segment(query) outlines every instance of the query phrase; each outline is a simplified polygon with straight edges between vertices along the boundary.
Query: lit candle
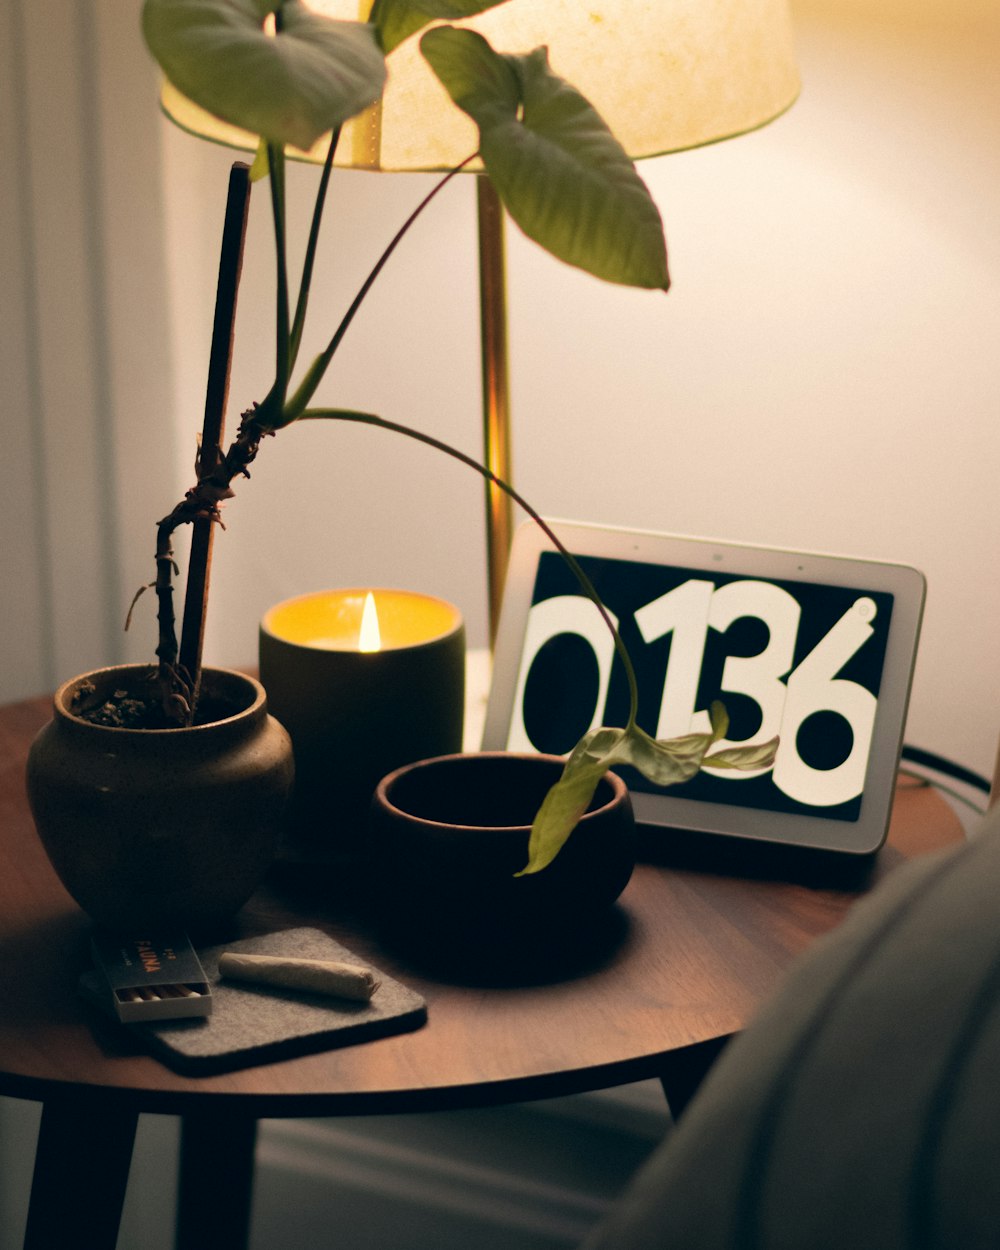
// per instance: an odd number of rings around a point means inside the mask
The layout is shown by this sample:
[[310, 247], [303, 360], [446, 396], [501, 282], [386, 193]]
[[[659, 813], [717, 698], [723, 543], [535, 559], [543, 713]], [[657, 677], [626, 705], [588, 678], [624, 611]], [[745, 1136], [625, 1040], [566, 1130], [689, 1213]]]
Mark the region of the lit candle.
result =
[[264, 615], [260, 629], [260, 675], [268, 695], [269, 709], [291, 734], [296, 760], [296, 786], [292, 817], [292, 842], [302, 858], [328, 860], [351, 854], [364, 827], [370, 798], [380, 778], [404, 763], [461, 750], [464, 697], [465, 636], [461, 614], [453, 605], [432, 596], [397, 590], [351, 588], [309, 594], [277, 604]]

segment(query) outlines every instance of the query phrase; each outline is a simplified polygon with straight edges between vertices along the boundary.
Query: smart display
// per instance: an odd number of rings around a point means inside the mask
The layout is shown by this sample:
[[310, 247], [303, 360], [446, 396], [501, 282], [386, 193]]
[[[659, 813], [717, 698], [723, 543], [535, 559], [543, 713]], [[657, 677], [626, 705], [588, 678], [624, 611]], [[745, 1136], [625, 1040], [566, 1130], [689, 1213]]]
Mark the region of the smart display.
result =
[[[731, 720], [725, 745], [782, 738], [774, 768], [750, 773], [707, 769], [685, 784], [660, 790], [634, 770], [622, 769], [642, 823], [863, 853], [877, 849], [886, 835], [924, 596], [924, 577], [907, 566], [555, 521], [554, 530], [576, 557], [612, 615], [633, 660], [639, 688], [639, 724], [661, 739], [709, 728], [709, 704], [721, 699]], [[623, 725], [628, 714], [628, 686], [609, 630], [563, 560], [535, 525], [528, 523], [516, 535], [498, 634], [484, 748], [566, 754], [587, 729], [599, 724]]]

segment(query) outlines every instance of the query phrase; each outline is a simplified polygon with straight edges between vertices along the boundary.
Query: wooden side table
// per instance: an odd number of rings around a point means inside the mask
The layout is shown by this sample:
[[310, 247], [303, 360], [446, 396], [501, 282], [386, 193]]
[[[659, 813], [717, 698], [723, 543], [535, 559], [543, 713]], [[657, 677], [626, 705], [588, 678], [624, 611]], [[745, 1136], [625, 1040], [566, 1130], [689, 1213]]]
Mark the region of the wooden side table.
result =
[[832, 863], [722, 845], [673, 845], [669, 862], [640, 864], [620, 903], [621, 939], [588, 967], [550, 983], [490, 985], [435, 979], [379, 945], [377, 937], [331, 895], [315, 890], [307, 903], [271, 885], [256, 894], [241, 918], [250, 928], [316, 925], [425, 995], [429, 1022], [416, 1032], [210, 1078], [184, 1078], [132, 1047], [123, 1029], [98, 1027], [75, 993], [76, 976], [86, 966], [89, 923], [59, 885], [36, 838], [24, 795], [23, 769], [30, 738], [49, 716], [49, 701], [38, 699], [0, 710], [0, 1093], [44, 1103], [25, 1246], [32, 1250], [78, 1244], [82, 1228], [93, 1250], [114, 1246], [139, 1112], [167, 1113], [184, 1117], [177, 1245], [225, 1250], [246, 1245], [256, 1120], [263, 1117], [332, 1116], [478, 1106], [555, 1096], [659, 1077], [676, 1114], [720, 1047], [776, 988], [790, 961], [814, 939], [837, 924], [857, 895], [900, 862], [962, 839], [959, 821], [932, 790], [904, 780], [899, 788], [889, 843], [865, 871], [837, 880]]

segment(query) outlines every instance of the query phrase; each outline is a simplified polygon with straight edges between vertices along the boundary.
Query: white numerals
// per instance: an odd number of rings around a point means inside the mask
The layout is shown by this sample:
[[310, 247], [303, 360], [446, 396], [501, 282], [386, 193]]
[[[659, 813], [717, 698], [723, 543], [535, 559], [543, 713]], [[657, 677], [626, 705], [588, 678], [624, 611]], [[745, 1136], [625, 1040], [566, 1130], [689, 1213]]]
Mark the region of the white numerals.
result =
[[[592, 718], [586, 730], [597, 727], [601, 722], [601, 711], [606, 705], [614, 652], [614, 640], [594, 604], [589, 600], [576, 595], [565, 595], [547, 599], [534, 606], [529, 614], [517, 686], [513, 715], [508, 738], [508, 750], [530, 752], [536, 749], [525, 728], [523, 711], [525, 688], [533, 661], [543, 646], [554, 637], [568, 633], [578, 635], [589, 643], [597, 660], [599, 680]], [[612, 619], [617, 627], [618, 620], [612, 615]]]
[[[709, 627], [723, 634], [740, 617], [755, 617], [767, 624], [769, 635], [765, 649], [754, 657], [727, 656], [720, 683], [723, 690], [750, 696], [761, 711], [761, 726], [746, 743], [765, 742], [780, 732], [786, 691], [782, 679], [792, 667], [801, 607], [791, 595], [773, 584], [751, 580], [732, 582], [716, 590], [712, 582], [692, 579], [638, 610], [634, 617], [647, 644], [672, 631], [671, 650], [656, 733], [656, 737], [671, 737], [693, 732], [708, 732], [710, 725], [707, 710], [696, 711], [697, 690]], [[759, 773], [732, 773], [733, 777], [745, 778]]]
[[874, 695], [856, 682], [835, 678], [836, 674], [874, 633], [869, 622], [875, 618], [876, 606], [870, 598], [859, 598], [789, 676], [781, 732], [787, 744], [794, 745], [800, 728], [807, 718], [817, 712], [829, 711], [841, 715], [850, 726], [853, 738], [849, 756], [836, 767], [824, 770], [811, 767], [802, 758], [798, 750], [779, 750], [773, 774], [775, 785], [791, 798], [817, 806], [830, 806], [849, 800], [862, 792], [874, 725], [877, 701]]
[[645, 642], [649, 643], [672, 633], [670, 660], [666, 672], [655, 737], [670, 738], [686, 734], [695, 728], [692, 723], [707, 634], [709, 613], [715, 589], [714, 583], [706, 580], [691, 579], [636, 611], [635, 619]]
[[[796, 801], [821, 808], [847, 802], [862, 792], [878, 700], [862, 684], [836, 676], [872, 636], [877, 604], [869, 597], [859, 597], [798, 665], [793, 668], [801, 615], [801, 605], [791, 593], [771, 583], [751, 579], [730, 582], [718, 588], [708, 579], [692, 578], [638, 609], [634, 618], [643, 640], [649, 645], [670, 634], [670, 650], [660, 700], [656, 737], [667, 738], [709, 730], [708, 709], [696, 706], [709, 631], [724, 634], [740, 618], [761, 620], [768, 634], [763, 650], [751, 656], [726, 655], [722, 667], [719, 696], [724, 703], [727, 692], [749, 697], [760, 711], [760, 725], [746, 743], [763, 742], [779, 734], [782, 740], [773, 772], [774, 786]], [[566, 595], [543, 601], [530, 611], [508, 747], [513, 750], [534, 749], [523, 722], [523, 698], [532, 663], [543, 645], [560, 634], [573, 633], [586, 640], [596, 657], [599, 678], [590, 729], [603, 721], [614, 654], [613, 641], [591, 602], [578, 596]], [[816, 713], [830, 713], [844, 720], [851, 731], [849, 754], [833, 767], [812, 766], [800, 753], [799, 732], [807, 720]], [[736, 781], [761, 774], [722, 770], [713, 775]]]

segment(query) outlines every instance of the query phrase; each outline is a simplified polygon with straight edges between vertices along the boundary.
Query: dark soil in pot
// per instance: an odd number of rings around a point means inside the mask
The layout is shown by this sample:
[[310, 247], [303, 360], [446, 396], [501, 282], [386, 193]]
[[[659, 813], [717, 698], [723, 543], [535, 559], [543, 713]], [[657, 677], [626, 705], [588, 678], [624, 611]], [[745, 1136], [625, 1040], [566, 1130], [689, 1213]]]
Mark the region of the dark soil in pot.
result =
[[[74, 684], [70, 698], [69, 709], [73, 715], [91, 724], [124, 729], [177, 729], [177, 724], [166, 716], [163, 708], [155, 668], [141, 668], [134, 670], [115, 670], [123, 675], [118, 681], [84, 679]], [[197, 726], [207, 725], [237, 715], [247, 704], [246, 698], [232, 690], [218, 688], [210, 682], [201, 692], [193, 724]]]

